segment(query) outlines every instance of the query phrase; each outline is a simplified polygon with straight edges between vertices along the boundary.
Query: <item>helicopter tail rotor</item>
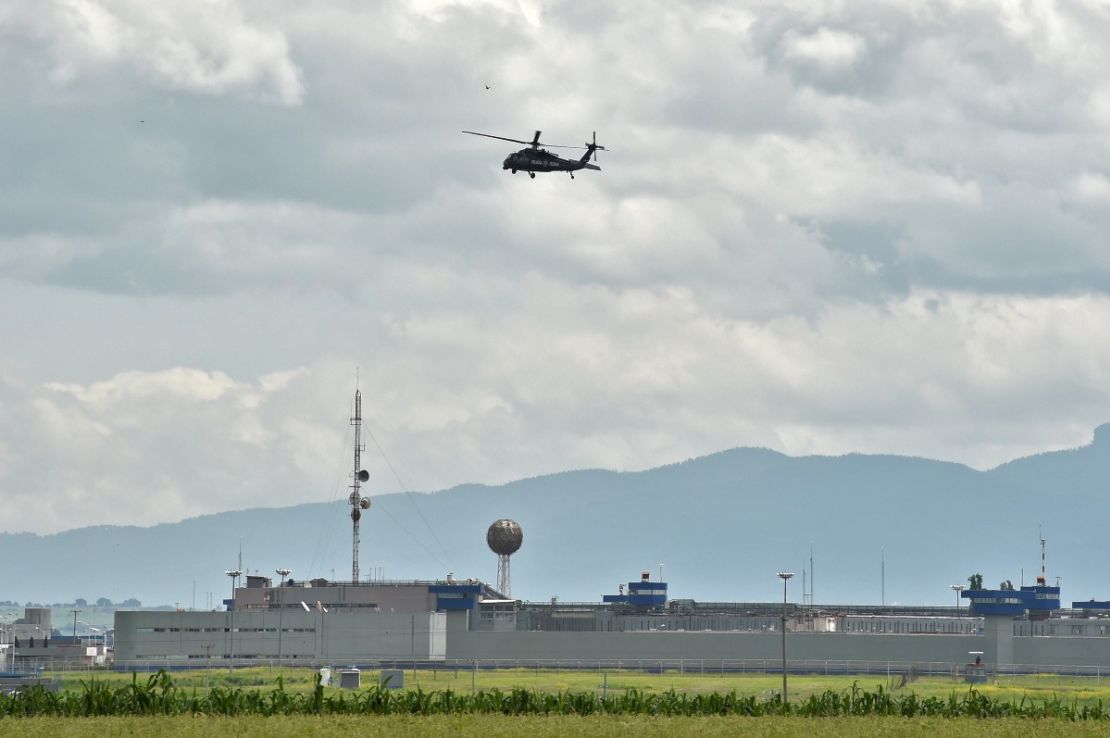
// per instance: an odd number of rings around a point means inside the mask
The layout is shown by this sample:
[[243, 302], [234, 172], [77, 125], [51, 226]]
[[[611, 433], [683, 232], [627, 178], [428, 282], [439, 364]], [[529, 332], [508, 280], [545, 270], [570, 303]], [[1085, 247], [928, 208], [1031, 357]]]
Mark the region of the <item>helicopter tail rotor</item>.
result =
[[593, 131], [592, 142], [586, 142], [585, 145], [587, 149], [587, 154], [591, 156], [593, 161], [597, 162], [597, 150], [607, 150], [605, 146], [598, 145], [596, 141], [596, 131]]

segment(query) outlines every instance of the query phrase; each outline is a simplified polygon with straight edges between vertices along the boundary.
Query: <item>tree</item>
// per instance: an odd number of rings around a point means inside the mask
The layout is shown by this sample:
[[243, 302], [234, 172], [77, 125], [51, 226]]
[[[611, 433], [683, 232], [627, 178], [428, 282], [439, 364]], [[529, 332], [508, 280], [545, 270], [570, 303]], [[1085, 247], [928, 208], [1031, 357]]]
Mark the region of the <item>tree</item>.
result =
[[121, 603], [122, 607], [127, 608], [138, 608], [142, 606], [141, 601], [135, 598], [130, 598], [125, 600]]
[[102, 597], [96, 600], [96, 606], [103, 608], [111, 607], [113, 603], [110, 599], [105, 597]]
[[87, 607], [88, 604], [86, 599], [82, 598], [77, 598], [74, 603], [75, 606], [79, 608]]
[[970, 590], [982, 590], [983, 588], [982, 584], [983, 578], [981, 573], [977, 572], [968, 577], [969, 587]]
[[999, 589], [1003, 591], [1013, 591], [1014, 587], [1011, 580], [1006, 579], [1000, 585]]

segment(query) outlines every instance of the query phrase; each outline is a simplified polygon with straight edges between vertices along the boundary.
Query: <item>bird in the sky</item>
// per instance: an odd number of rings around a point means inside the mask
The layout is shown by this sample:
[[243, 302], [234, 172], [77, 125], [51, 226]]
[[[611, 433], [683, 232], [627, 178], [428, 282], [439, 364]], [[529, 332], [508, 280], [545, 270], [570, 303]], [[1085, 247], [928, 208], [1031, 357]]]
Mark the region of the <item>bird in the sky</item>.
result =
[[485, 87], [486, 90], [490, 90], [491, 88], [492, 87], [488, 84], [486, 84]]

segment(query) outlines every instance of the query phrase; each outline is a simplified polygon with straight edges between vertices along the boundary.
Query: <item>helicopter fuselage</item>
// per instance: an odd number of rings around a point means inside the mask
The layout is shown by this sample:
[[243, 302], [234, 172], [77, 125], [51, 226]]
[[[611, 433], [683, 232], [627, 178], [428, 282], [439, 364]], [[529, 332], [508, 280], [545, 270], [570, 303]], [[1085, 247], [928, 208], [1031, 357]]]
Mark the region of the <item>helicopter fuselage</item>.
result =
[[600, 170], [599, 166], [583, 161], [575, 159], [566, 159], [542, 149], [524, 148], [510, 155], [503, 161], [503, 170], [537, 172], [565, 171], [570, 172], [586, 169]]

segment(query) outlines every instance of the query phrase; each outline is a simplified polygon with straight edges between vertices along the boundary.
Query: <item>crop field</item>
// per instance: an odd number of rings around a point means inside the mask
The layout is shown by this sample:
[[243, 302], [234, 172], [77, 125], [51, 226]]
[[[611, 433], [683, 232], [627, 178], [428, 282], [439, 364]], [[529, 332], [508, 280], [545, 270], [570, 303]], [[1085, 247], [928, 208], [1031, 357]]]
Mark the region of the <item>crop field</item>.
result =
[[363, 738], [472, 738], [603, 738], [632, 735], [644, 738], [713, 738], [742, 735], [746, 738], [808, 738], [815, 735], [825, 738], [860, 738], [867, 735], [888, 738], [1025, 738], [1030, 732], [1064, 738], [1105, 736], [1105, 723], [1064, 721], [1051, 719], [1035, 721], [1007, 718], [990, 720], [929, 718], [867, 717], [815, 718], [781, 717], [678, 717], [550, 716], [463, 716], [385, 716], [381, 717], [317, 716], [226, 718], [212, 717], [48, 718], [0, 719], [0, 738], [212, 738], [222, 736], [241, 738], [321, 738], [348, 735]]

